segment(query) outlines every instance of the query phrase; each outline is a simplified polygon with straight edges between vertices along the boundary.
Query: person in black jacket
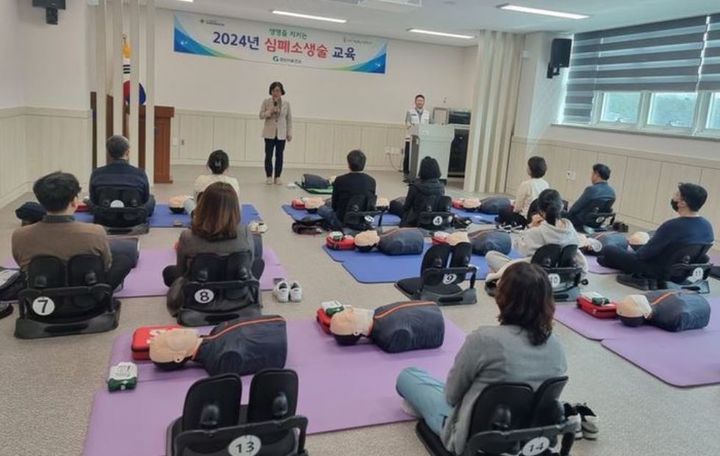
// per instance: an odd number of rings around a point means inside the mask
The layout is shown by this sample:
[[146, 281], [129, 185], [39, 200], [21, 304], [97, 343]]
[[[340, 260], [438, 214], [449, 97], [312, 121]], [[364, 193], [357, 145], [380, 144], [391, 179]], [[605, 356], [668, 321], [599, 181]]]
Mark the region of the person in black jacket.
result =
[[424, 211], [429, 197], [435, 196], [439, 197], [444, 196], [445, 192], [444, 184], [440, 181], [441, 171], [438, 163], [433, 157], [424, 157], [420, 164], [418, 179], [409, 185], [407, 195], [403, 204], [401, 218], [401, 226], [413, 227], [417, 225], [419, 214]]
[[360, 195], [369, 197], [376, 196], [376, 183], [375, 179], [363, 172], [366, 161], [366, 156], [361, 150], [353, 150], [347, 154], [348, 166], [351, 172], [337, 177], [333, 183], [333, 191], [330, 205], [321, 206], [318, 210], [318, 214], [324, 218], [330, 227], [336, 228], [340, 228], [344, 219], [348, 204], [351, 198], [357, 195]]

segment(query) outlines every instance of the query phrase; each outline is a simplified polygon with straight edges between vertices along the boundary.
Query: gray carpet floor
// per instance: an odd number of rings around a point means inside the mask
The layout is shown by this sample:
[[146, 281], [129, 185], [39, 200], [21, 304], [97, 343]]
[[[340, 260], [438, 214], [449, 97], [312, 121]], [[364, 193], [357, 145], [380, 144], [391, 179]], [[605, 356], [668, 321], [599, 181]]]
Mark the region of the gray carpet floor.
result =
[[[112, 340], [118, 335], [144, 325], [172, 323], [162, 298], [124, 299], [119, 329], [109, 333], [29, 341], [13, 338], [14, 316], [0, 321], [0, 456], [58, 456], [82, 454], [93, 394], [104, 385]], [[587, 340], [560, 324], [556, 324], [555, 331], [566, 349], [570, 381], [563, 397], [567, 401], [588, 403], [600, 417], [601, 435], [596, 442], [581, 441], [576, 444], [573, 455], [602, 456], [641, 455], [663, 456], [720, 454], [720, 441], [716, 434], [720, 420], [720, 386], [681, 389], [669, 386], [605, 349], [597, 342]], [[291, 278], [302, 282], [305, 296], [302, 303], [275, 304], [270, 293], [264, 295], [265, 313], [278, 313], [289, 319], [311, 319], [320, 302], [330, 300], [371, 308], [404, 299], [392, 284], [364, 285], [357, 282], [338, 264], [321, 251], [322, 237], [297, 236], [291, 232], [289, 220], [279, 206], [304, 193], [298, 189], [265, 185], [263, 172], [258, 168], [235, 169], [231, 171], [240, 180], [241, 200], [255, 205], [269, 226], [263, 242], [275, 250]], [[375, 455], [421, 455], [426, 453], [414, 434], [414, 423], [408, 422], [309, 436], [307, 446], [312, 455], [370, 456]], [[478, 305], [444, 308], [443, 313], [468, 333], [480, 325], [496, 324], [497, 306], [480, 290]], [[191, 192], [193, 178], [204, 171], [200, 166], [180, 166], [173, 169], [174, 184], [155, 186], [157, 201], [166, 201], [169, 196]], [[0, 210], [0, 259], [10, 256], [10, 234], [18, 225], [13, 213], [18, 204], [32, 196], [28, 194]], [[590, 275], [589, 290], [599, 291], [613, 299], [631, 293], [630, 289], [616, 283], [613, 276]], [[378, 194], [392, 198], [405, 194], [405, 188], [396, 172], [372, 173], [378, 181]], [[174, 245], [180, 229], [153, 229], [141, 239], [141, 247], [164, 247]], [[290, 169], [285, 172], [285, 180], [290, 182], [304, 171]], [[460, 195], [459, 184], [452, 181], [449, 186], [451, 195]], [[717, 281], [712, 281], [713, 295], [717, 295], [720, 288]], [[319, 174], [337, 174], [337, 171], [313, 171]]]

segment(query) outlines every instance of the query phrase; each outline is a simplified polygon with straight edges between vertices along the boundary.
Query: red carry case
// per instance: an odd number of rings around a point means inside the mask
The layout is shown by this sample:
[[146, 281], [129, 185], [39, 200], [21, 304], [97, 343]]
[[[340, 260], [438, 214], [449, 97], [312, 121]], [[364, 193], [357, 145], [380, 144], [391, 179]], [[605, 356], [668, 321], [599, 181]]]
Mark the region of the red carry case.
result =
[[593, 304], [592, 299], [581, 296], [577, 298], [577, 307], [583, 311], [596, 318], [603, 319], [615, 318], [617, 307], [615, 303], [609, 303], [601, 305], [599, 304]]
[[326, 334], [330, 334], [330, 323], [332, 317], [328, 315], [322, 307], [317, 309], [316, 316], [316, 320]]
[[326, 246], [331, 249], [336, 250], [353, 250], [355, 247], [354, 237], [350, 235], [344, 235], [341, 237], [330, 233], [326, 238]]
[[452, 202], [452, 207], [458, 209], [463, 209], [463, 200], [461, 199], [453, 199]]
[[160, 333], [173, 329], [180, 328], [180, 325], [159, 325], [157, 326], [147, 326], [136, 329], [133, 335], [131, 348], [132, 352], [132, 358], [135, 360], [149, 360], [149, 345], [151, 338]]
[[305, 209], [305, 205], [304, 201], [300, 198], [294, 198], [291, 202], [291, 206], [295, 209], [301, 209], [299, 210]]

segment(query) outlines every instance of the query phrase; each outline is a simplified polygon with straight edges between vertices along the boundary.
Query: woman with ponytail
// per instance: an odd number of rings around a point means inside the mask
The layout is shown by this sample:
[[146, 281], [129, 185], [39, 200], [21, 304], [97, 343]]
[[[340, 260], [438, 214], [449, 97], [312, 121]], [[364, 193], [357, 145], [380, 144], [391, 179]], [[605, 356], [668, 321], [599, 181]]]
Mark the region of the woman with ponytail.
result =
[[[560, 217], [563, 210], [563, 202], [558, 191], [553, 189], [547, 189], [542, 191], [538, 197], [538, 213], [534, 215], [528, 229], [521, 234], [514, 247], [522, 256], [522, 260], [514, 260], [499, 252], [493, 251], [487, 252], [486, 259], [491, 272], [486, 280], [493, 280], [499, 278], [504, 270], [510, 262], [521, 261], [529, 262], [536, 251], [547, 244], [555, 244], [563, 247], [569, 245], [580, 245], [580, 239], [570, 220]], [[587, 261], [579, 250], [576, 259], [577, 265], [587, 272]]]
[[226, 175], [226, 173], [229, 168], [229, 158], [227, 153], [222, 150], [214, 150], [209, 156], [207, 162], [207, 167], [211, 172], [211, 174], [198, 176], [194, 184], [194, 196], [196, 200], [201, 193], [210, 185], [217, 182], [221, 182], [229, 184], [239, 196], [239, 185], [236, 178]]

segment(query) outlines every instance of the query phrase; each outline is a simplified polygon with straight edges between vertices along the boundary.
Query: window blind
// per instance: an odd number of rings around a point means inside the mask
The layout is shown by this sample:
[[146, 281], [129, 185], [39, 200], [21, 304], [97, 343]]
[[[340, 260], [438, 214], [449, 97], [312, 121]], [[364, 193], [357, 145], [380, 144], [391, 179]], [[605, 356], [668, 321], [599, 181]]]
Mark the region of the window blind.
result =
[[716, 14], [709, 17], [705, 48], [704, 52], [699, 85], [697, 90], [720, 90], [720, 14]]
[[[595, 91], [638, 91], [642, 90], [692, 92], [698, 89], [705, 36], [708, 29], [708, 16], [698, 16], [689, 18], [576, 34], [572, 49], [564, 113], [564, 121], [576, 123], [590, 123], [593, 101]], [[708, 73], [708, 83], [719, 83], [712, 74]], [[720, 52], [720, 41], [715, 52]], [[714, 18], [720, 22], [720, 14]]]

